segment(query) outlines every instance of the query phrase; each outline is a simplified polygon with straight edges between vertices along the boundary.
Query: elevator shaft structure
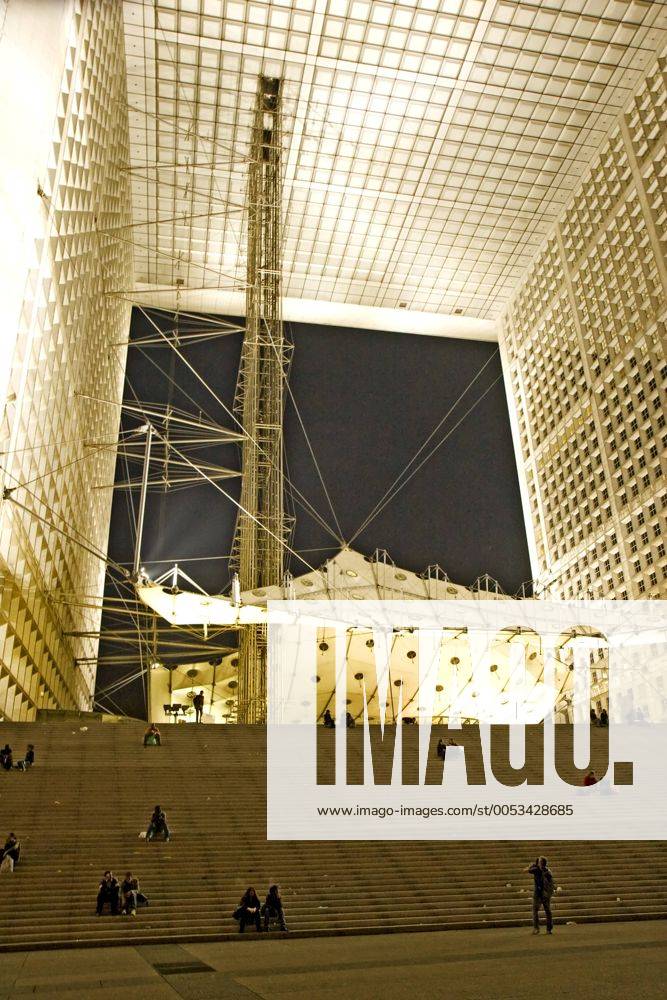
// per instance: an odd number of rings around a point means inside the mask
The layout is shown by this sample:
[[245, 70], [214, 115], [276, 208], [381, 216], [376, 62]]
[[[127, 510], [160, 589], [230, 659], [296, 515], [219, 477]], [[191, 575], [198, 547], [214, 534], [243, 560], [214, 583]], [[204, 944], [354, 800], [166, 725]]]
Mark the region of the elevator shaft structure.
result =
[[[284, 509], [283, 459], [283, 435], [284, 387], [288, 372], [291, 349], [284, 336], [281, 312], [282, 257], [281, 252], [281, 80], [260, 76], [253, 122], [248, 192], [246, 323], [235, 402], [243, 427], [241, 508], [237, 520], [233, 557], [242, 590], [254, 590], [283, 583], [285, 545], [289, 531]], [[241, 723], [264, 722], [266, 710], [266, 626], [248, 626], [240, 634], [238, 690], [238, 718]]]

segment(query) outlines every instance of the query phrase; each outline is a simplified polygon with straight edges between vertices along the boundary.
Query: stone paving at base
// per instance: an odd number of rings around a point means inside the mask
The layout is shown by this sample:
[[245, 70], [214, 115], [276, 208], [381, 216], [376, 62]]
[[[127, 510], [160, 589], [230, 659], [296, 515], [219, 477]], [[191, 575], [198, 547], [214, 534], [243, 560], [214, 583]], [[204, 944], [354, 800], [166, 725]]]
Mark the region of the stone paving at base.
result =
[[558, 926], [553, 936], [532, 936], [529, 927], [485, 930], [307, 939], [255, 939], [250, 935], [238, 942], [80, 949], [0, 954], [0, 1000], [17, 1000], [31, 996], [44, 1000], [178, 1000], [294, 1000], [303, 996], [313, 1000], [411, 1000], [419, 997], [454, 1000], [564, 1000], [595, 996], [597, 1000], [626, 1000], [629, 996], [650, 1000], [664, 997], [667, 978], [667, 921]]

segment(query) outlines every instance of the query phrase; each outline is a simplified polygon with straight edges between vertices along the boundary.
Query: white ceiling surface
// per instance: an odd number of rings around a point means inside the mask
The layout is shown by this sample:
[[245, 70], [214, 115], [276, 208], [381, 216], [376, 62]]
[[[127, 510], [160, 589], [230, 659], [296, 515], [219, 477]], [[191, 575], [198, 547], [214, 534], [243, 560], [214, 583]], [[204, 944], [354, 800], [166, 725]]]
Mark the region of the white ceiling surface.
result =
[[182, 279], [179, 301], [186, 307], [222, 311], [243, 298], [245, 263], [244, 203], [252, 112], [259, 73], [284, 79], [284, 288], [286, 317], [377, 326], [394, 316], [392, 329], [420, 329], [488, 338], [516, 286], [644, 72], [667, 41], [667, 4], [659, 0], [272, 0], [124, 0], [125, 13], [136, 280], [144, 302], [174, 306], [176, 279]]

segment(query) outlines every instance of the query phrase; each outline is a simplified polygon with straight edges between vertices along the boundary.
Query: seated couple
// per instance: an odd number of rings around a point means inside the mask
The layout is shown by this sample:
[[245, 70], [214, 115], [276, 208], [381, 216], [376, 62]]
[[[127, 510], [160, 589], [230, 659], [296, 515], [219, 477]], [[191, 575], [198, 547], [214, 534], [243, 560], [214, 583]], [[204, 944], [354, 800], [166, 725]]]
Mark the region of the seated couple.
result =
[[241, 898], [239, 905], [232, 916], [239, 922], [239, 932], [243, 933], [247, 924], [254, 924], [257, 931], [261, 931], [261, 920], [263, 916], [264, 931], [269, 931], [270, 920], [277, 920], [280, 925], [280, 929], [284, 931], [288, 930], [285, 919], [284, 911], [278, 885], [270, 885], [264, 904], [261, 904], [254, 887], [249, 887]]

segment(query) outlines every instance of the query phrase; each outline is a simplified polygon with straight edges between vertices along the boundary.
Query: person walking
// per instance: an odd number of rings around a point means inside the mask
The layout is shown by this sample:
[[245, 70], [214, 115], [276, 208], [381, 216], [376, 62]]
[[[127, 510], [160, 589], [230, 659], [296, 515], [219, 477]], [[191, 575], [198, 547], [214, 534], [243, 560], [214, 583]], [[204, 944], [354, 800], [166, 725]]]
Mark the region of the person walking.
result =
[[195, 709], [195, 719], [196, 723], [200, 723], [202, 720], [205, 699], [203, 690], [200, 690], [197, 695], [194, 696], [193, 701], [193, 705]]
[[553, 934], [553, 920], [551, 908], [551, 899], [554, 889], [554, 884], [552, 872], [548, 867], [547, 859], [542, 856], [536, 859], [534, 863], [525, 868], [524, 872], [532, 875], [534, 879], [534, 886], [532, 906], [533, 928], [533, 934], [539, 934], [540, 930], [539, 915], [540, 907], [544, 908], [547, 934]]

